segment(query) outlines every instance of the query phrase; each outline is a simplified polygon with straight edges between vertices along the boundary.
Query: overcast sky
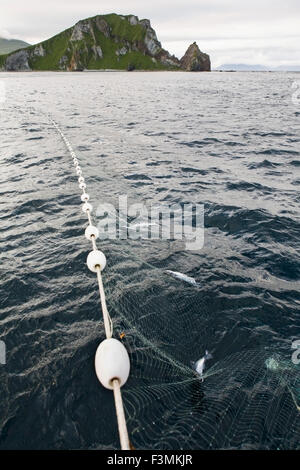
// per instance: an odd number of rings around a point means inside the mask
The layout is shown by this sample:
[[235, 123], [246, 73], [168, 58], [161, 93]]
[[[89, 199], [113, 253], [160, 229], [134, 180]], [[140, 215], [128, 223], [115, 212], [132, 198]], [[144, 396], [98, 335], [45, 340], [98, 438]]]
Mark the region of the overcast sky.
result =
[[5, 37], [22, 39], [30, 43], [40, 42], [71, 26], [81, 19], [98, 14], [112, 13], [134, 14], [141, 18], [149, 18], [163, 47], [180, 58], [191, 42], [196, 40], [201, 50], [210, 54], [214, 67], [224, 63], [241, 63], [275, 65], [300, 65], [300, 0], [149, 0], [5, 0], [1, 0], [0, 36]]

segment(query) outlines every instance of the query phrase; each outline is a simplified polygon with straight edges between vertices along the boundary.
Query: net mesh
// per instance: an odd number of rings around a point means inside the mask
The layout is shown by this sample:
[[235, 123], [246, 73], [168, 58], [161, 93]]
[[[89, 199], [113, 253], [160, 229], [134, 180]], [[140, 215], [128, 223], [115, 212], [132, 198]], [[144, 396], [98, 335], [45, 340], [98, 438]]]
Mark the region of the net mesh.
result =
[[[122, 390], [130, 438], [133, 446], [138, 449], [296, 449], [300, 448], [299, 403], [299, 366], [292, 363], [290, 354], [276, 342], [273, 347], [267, 347], [262, 339], [258, 341], [252, 331], [252, 320], [238, 313], [248, 305], [248, 299], [241, 299], [240, 304], [233, 307], [229, 300], [220, 299], [216, 292], [210, 293], [202, 279], [201, 265], [205, 279], [211, 267], [202, 265], [201, 252], [187, 255], [182, 241], [149, 240], [141, 238], [136, 240], [102, 240], [102, 250], [109, 255], [109, 268], [105, 271], [104, 281], [109, 310], [114, 322], [114, 336], [122, 341], [130, 354], [131, 370], [129, 381]], [[213, 359], [208, 363], [202, 382], [191, 366], [191, 361], [195, 361], [202, 357], [206, 349], [213, 353]], [[167, 270], [186, 273], [201, 281], [195, 286], [172, 277]], [[107, 189], [117, 175], [108, 164], [109, 175], [102, 166], [101, 175]], [[122, 183], [122, 194], [132, 193], [132, 181]], [[118, 215], [126, 226], [140, 220]], [[218, 231], [213, 227], [206, 229], [207, 236], [218, 238]], [[228, 243], [232, 248], [231, 256], [239, 242], [232, 238]], [[236, 269], [235, 283], [239, 281], [242, 274]], [[261, 328], [263, 332], [265, 319], [261, 318]], [[249, 313], [253, 307], [252, 298], [249, 304]], [[117, 201], [110, 200], [116, 208]], [[106, 190], [106, 201], [110, 197]], [[278, 365], [272, 368], [272, 361]], [[136, 194], [135, 201], [140, 199]]]
[[[129, 352], [131, 364], [130, 377], [126, 386], [122, 389], [130, 438], [134, 448], [142, 449], [300, 449], [299, 409], [300, 395], [299, 365], [293, 364], [285, 349], [276, 344], [272, 348], [256, 341], [252, 331], [251, 318], [245, 319], [239, 312], [240, 305], [246, 305], [249, 299], [241, 299], [233, 311], [229, 301], [219, 298], [216, 292], [207, 293], [207, 284], [193, 286], [168, 274], [167, 270], [179, 271], [194, 276], [199, 279], [207, 277], [208, 266], [201, 265], [201, 254], [186, 255], [180, 242], [170, 242], [158, 240], [104, 240], [101, 248], [109, 257], [109, 266], [105, 269], [104, 281], [109, 309], [114, 325], [114, 336], [122, 341]], [[69, 345], [65, 345], [65, 337], [61, 339], [60, 357], [64, 357], [64, 350], [68, 351], [68, 366], [72, 368], [74, 357], [69, 357], [70, 350], [82, 351], [87, 343], [101, 341], [101, 331], [95, 331], [95, 322], [91, 321], [85, 331], [80, 322], [74, 322], [77, 337]], [[209, 361], [202, 382], [191, 366], [191, 361], [195, 361], [202, 357], [206, 349], [213, 353], [213, 359]], [[102, 438], [105, 433], [105, 420], [109, 418], [109, 413], [104, 409], [96, 434]], [[101, 176], [105, 181], [106, 192], [114, 176], [101, 169]], [[92, 363], [93, 350], [84, 353], [82, 363]], [[91, 195], [95, 194], [97, 186], [87, 174], [87, 180], [91, 182]], [[89, 296], [92, 304], [97, 306], [98, 298], [94, 293]], [[217, 238], [218, 230], [207, 228], [208, 233]], [[80, 429], [90, 428], [87, 416]], [[92, 400], [99, 405], [95, 413], [101, 412], [97, 394]], [[57, 352], [54, 348], [51, 358], [56, 362]], [[103, 449], [108, 446], [107, 441], [96, 446]], [[230, 242], [233, 248], [236, 242], [233, 236]], [[63, 313], [64, 305], [58, 308], [58, 313]], [[74, 423], [78, 408], [75, 402]], [[70, 377], [76, 377], [77, 372], [73, 370]], [[92, 401], [89, 394], [84, 402]], [[201, 277], [200, 265], [205, 272]], [[69, 327], [61, 325], [68, 333]], [[82, 244], [82, 253], [87, 249]], [[124, 181], [122, 191], [126, 192]], [[78, 388], [82, 379], [78, 379]], [[83, 170], [86, 162], [82, 161]]]
[[[114, 315], [115, 335], [121, 337], [130, 354], [131, 362], [131, 373], [129, 381], [123, 392], [131, 439], [135, 448], [176, 449], [288, 449], [299, 448], [300, 431], [299, 422], [299, 367], [270, 348], [259, 346], [255, 349], [250, 336], [240, 331], [239, 322], [235, 322], [229, 332], [232, 341], [228, 343], [228, 331], [224, 339], [224, 322], [218, 309], [213, 315], [205, 300], [204, 289], [192, 286], [169, 276], [164, 268], [170, 261], [160, 262], [158, 267], [132, 256], [133, 248], [127, 240], [127, 252], [125, 246], [116, 242], [114, 248], [118, 253], [119, 265], [116, 273], [111, 268], [106, 281], [110, 308]], [[213, 358], [207, 368], [202, 382], [191, 366], [191, 360], [196, 360], [203, 356], [205, 349], [213, 350]], [[125, 268], [120, 274], [120, 264]], [[182, 295], [178, 297], [178, 289]]]

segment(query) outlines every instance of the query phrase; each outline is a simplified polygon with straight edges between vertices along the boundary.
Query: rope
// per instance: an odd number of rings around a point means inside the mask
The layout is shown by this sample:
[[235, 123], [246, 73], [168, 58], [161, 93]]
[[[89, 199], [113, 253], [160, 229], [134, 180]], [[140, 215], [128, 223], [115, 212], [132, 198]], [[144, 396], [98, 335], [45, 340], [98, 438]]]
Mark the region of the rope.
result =
[[[130, 445], [127, 428], [125, 415], [121, 391], [120, 381], [117, 378], [112, 381], [115, 406], [117, 418], [121, 449], [124, 450], [130, 450]], [[96, 266], [96, 270], [98, 283], [100, 300], [103, 318], [106, 337], [107, 339], [112, 338], [113, 330], [113, 323], [107, 308], [105, 292], [103, 284], [100, 266]], [[78, 172], [77, 174], [82, 175], [82, 172], [76, 155], [70, 143], [54, 120], [49, 116], [51, 122], [60, 135], [73, 159], [75, 159]], [[89, 225], [92, 226], [92, 220], [90, 210], [86, 210]], [[91, 238], [93, 249], [95, 252], [97, 249], [96, 241], [93, 235]], [[82, 194], [86, 194], [86, 188], [82, 189]]]
[[117, 417], [119, 434], [120, 438], [121, 448], [123, 450], [130, 450], [130, 444], [127, 429], [125, 416], [121, 391], [120, 383], [118, 379], [113, 379], [113, 388], [115, 404], [116, 411]]
[[111, 339], [112, 335], [112, 322], [111, 318], [107, 309], [105, 293], [103, 285], [100, 267], [98, 265], [97, 269], [97, 273], [98, 283], [99, 288], [100, 300], [102, 308], [104, 322], [106, 337]]

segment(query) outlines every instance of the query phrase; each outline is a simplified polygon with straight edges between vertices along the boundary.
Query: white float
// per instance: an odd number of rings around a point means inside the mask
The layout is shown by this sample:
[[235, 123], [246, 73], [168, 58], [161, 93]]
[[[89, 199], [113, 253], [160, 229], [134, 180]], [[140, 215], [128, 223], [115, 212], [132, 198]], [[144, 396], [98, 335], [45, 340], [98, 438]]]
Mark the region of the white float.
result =
[[88, 240], [92, 240], [92, 238], [97, 239], [99, 235], [99, 231], [98, 231], [97, 227], [90, 225], [86, 228], [85, 233], [85, 235]]
[[88, 194], [84, 192], [81, 196], [81, 201], [84, 202], [88, 202], [90, 197], [89, 196]]
[[89, 211], [91, 213], [93, 208], [91, 204], [86, 202], [86, 203], [83, 204], [82, 209], [83, 212], [86, 213]]
[[128, 378], [130, 370], [130, 360], [126, 349], [121, 342], [113, 338], [110, 338], [105, 340], [98, 346], [95, 357], [95, 368], [98, 379], [105, 388], [112, 390], [113, 388], [112, 383], [113, 379], [118, 379], [121, 387], [125, 384]]
[[99, 250], [94, 250], [89, 253], [89, 254], [87, 258], [87, 265], [90, 270], [95, 273], [97, 272], [97, 268], [99, 265], [101, 271], [105, 268], [106, 264], [106, 258], [104, 254], [104, 253]]

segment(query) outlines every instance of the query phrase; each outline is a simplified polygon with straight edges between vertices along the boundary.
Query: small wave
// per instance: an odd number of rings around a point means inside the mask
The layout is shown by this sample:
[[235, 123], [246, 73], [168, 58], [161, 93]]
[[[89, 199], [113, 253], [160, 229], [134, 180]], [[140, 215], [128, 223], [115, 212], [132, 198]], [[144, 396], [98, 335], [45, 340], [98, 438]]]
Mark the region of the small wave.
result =
[[273, 189], [262, 185], [258, 183], [251, 183], [244, 181], [236, 183], [227, 183], [227, 189], [232, 190], [243, 191], [247, 191], [252, 192], [257, 190], [262, 191], [265, 193], [269, 194], [273, 192]]
[[212, 145], [217, 143], [221, 143], [223, 142], [215, 138], [206, 138], [200, 141], [198, 140], [196, 140], [189, 142], [179, 142], [180, 145], [183, 145], [191, 147], [202, 147], [208, 145]]
[[24, 165], [24, 168], [28, 169], [33, 167], [37, 166], [39, 167], [48, 163], [49, 165], [50, 159], [43, 159], [39, 160], [38, 157], [35, 161], [30, 163], [26, 165]]
[[26, 128], [27, 132], [33, 133], [36, 132], [40, 132], [43, 130], [40, 128], [29, 128], [31, 129], [27, 129]]
[[79, 145], [77, 148], [78, 151], [88, 151], [92, 149], [88, 146], [84, 145]]
[[283, 149], [268, 149], [260, 151], [259, 151], [255, 154], [260, 155], [299, 155], [299, 152], [293, 150]]
[[44, 139], [44, 137], [42, 136], [38, 136], [40, 137], [31, 137], [26, 139], [27, 141], [40, 140]]
[[273, 242], [278, 243], [298, 243], [300, 226], [299, 222], [288, 217], [284, 216], [275, 216], [264, 209], [247, 209], [234, 206], [230, 206], [211, 204], [206, 213], [205, 217], [206, 223], [206, 227], [216, 227], [220, 230], [229, 234], [235, 237], [246, 235], [248, 240], [267, 243]]
[[167, 133], [160, 131], [162, 132], [148, 132], [144, 133], [145, 136], [150, 137], [156, 137], [165, 136], [166, 134]]
[[26, 155], [23, 153], [17, 153], [19, 154], [12, 155], [5, 158], [8, 163], [17, 164], [17, 163], [21, 163], [26, 159]]
[[242, 142], [238, 141], [234, 141], [230, 140], [226, 141], [213, 138], [206, 138], [200, 141], [197, 140], [189, 142], [179, 142], [180, 145], [186, 145], [186, 146], [199, 148], [204, 147], [210, 145], [220, 144], [226, 146], [232, 147], [241, 146], [246, 146], [246, 144]]
[[208, 173], [208, 171], [206, 170], [204, 170], [192, 167], [181, 167], [181, 171], [184, 172], [192, 173], [196, 173], [204, 175], [207, 175]]
[[143, 174], [134, 174], [130, 175], [125, 175], [124, 178], [128, 180], [147, 180], [151, 181], [151, 178]]
[[282, 163], [276, 163], [266, 159], [261, 162], [256, 163], [252, 163], [248, 165], [247, 165], [249, 169], [266, 168], [274, 168], [282, 165], [280, 164]]
[[160, 166], [162, 164], [168, 164], [173, 163], [169, 160], [158, 160], [160, 161], [150, 162], [146, 163], [146, 166]]
[[276, 131], [268, 132], [258, 131], [253, 134], [262, 137], [282, 137], [286, 138], [287, 136], [292, 135], [292, 134], [285, 132], [274, 132]]

